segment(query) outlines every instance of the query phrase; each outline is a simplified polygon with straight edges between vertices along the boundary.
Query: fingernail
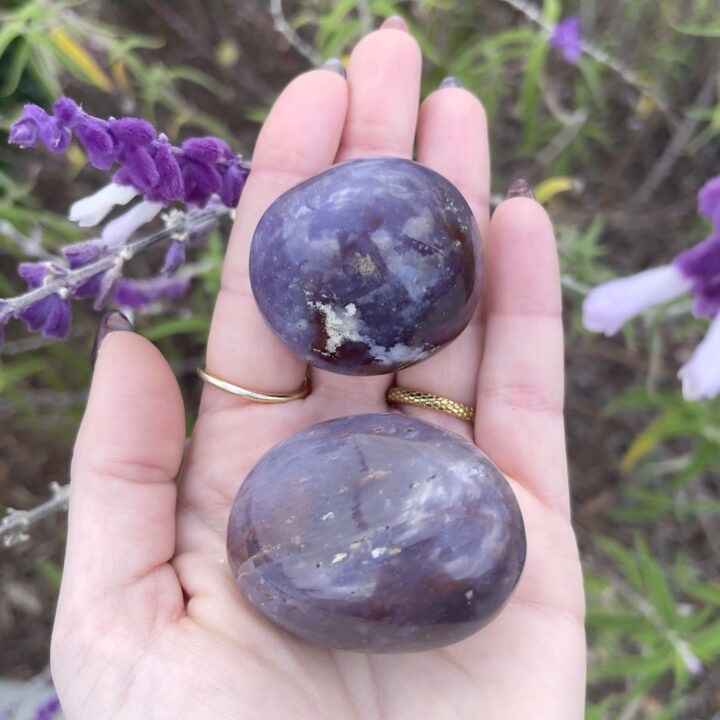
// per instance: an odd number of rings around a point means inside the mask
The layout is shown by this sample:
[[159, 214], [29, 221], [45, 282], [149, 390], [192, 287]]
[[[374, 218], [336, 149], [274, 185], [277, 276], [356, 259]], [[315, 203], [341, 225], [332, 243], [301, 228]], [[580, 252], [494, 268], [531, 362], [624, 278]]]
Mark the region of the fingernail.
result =
[[403, 31], [408, 33], [408, 27], [406, 23], [402, 17], [396, 15], [387, 18], [381, 25], [379, 29], [391, 29]]
[[346, 76], [346, 71], [342, 61], [336, 58], [330, 58], [321, 65], [320, 68], [336, 73], [345, 79]]
[[442, 80], [437, 89], [454, 88], [464, 88], [463, 84], [457, 78], [453, 76], [448, 76]]
[[134, 332], [134, 327], [127, 317], [116, 309], [105, 314], [100, 321], [91, 352], [91, 366], [94, 366], [101, 344], [110, 333], [119, 331]]
[[512, 183], [506, 195], [506, 199], [521, 197], [532, 199], [536, 199], [534, 193], [531, 187], [525, 179], [518, 179]]

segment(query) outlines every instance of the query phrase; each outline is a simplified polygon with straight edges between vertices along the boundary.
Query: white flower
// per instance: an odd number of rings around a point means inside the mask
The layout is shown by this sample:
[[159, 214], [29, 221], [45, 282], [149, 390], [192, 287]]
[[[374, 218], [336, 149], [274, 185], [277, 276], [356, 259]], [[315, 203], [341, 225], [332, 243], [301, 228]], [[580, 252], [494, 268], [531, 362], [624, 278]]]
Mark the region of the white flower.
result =
[[132, 208], [110, 222], [104, 228], [101, 236], [104, 243], [108, 249], [114, 250], [124, 245], [137, 229], [149, 222], [163, 209], [164, 204], [156, 202], [143, 201], [136, 204]]
[[651, 269], [629, 277], [612, 280], [597, 287], [590, 292], [583, 303], [583, 324], [586, 329], [595, 332], [602, 332], [609, 336], [618, 331], [629, 319], [652, 306], [667, 302], [689, 292], [692, 287], [692, 281], [684, 276], [673, 264]]
[[116, 205], [125, 205], [137, 195], [137, 191], [132, 187], [119, 185], [115, 183], [110, 183], [95, 193], [79, 200], [72, 205], [69, 212], [69, 219], [83, 227], [88, 227], [98, 225]]
[[679, 370], [678, 377], [682, 380], [683, 394], [686, 400], [695, 401], [705, 398], [711, 398], [720, 394], [720, 314], [712, 322], [705, 338], [697, 348], [688, 363]]

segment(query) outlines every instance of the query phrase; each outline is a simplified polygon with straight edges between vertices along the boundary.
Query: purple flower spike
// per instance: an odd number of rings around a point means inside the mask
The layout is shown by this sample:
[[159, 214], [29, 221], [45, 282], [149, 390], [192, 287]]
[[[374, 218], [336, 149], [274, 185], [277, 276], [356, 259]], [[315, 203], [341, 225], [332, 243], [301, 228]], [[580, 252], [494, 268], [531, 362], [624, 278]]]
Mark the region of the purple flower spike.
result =
[[152, 304], [162, 299], [176, 299], [186, 295], [190, 285], [190, 277], [176, 278], [157, 277], [147, 280], [132, 280], [124, 279], [119, 282], [115, 298], [116, 302], [120, 305], [127, 308], [139, 309]]
[[720, 231], [720, 175], [708, 181], [701, 189], [698, 198], [698, 207], [699, 213], [707, 217], [716, 224], [718, 231]]
[[558, 24], [557, 24], [550, 39], [550, 44], [552, 48], [560, 51], [567, 62], [574, 65], [578, 64], [582, 56], [581, 19], [577, 16], [570, 16]]
[[34, 289], [42, 285], [46, 277], [51, 271], [51, 264], [46, 262], [22, 262], [18, 267], [18, 274], [26, 281], [29, 289]]

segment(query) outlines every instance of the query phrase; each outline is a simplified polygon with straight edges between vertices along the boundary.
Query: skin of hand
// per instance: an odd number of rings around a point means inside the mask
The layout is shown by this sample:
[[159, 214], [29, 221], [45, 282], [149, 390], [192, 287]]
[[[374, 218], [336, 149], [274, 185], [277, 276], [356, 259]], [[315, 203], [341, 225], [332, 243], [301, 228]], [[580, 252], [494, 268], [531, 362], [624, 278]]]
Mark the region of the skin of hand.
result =
[[[477, 217], [486, 249], [484, 298], [472, 323], [453, 344], [433, 358], [393, 375], [358, 379], [311, 369], [312, 394], [306, 399], [280, 405], [260, 406], [206, 386], [190, 444], [185, 448], [185, 418], [180, 392], [170, 367], [151, 343], [133, 332], [108, 333], [98, 353], [89, 400], [73, 457], [67, 554], [51, 649], [52, 672], [67, 720], [263, 718], [269, 720], [582, 720], [584, 705], [585, 667], [584, 598], [576, 541], [571, 527], [563, 417], [563, 337], [558, 263], [552, 227], [543, 209], [530, 198], [510, 198], [489, 217], [489, 154], [486, 117], [478, 98], [460, 87], [445, 87], [430, 94], [418, 109], [422, 54], [411, 34], [391, 23], [361, 39], [351, 55], [346, 78], [322, 68], [299, 76], [281, 93], [260, 133], [227, 252], [207, 349], [207, 367], [217, 375], [244, 387], [283, 392], [299, 387], [307, 368], [272, 335], [259, 314], [248, 283], [248, 254], [252, 233], [263, 211], [282, 191], [340, 161], [376, 155], [411, 157], [443, 174], [461, 190]], [[400, 411], [443, 426], [475, 441], [505, 472], [522, 506], [529, 554], [521, 581], [505, 609], [489, 626], [467, 640], [442, 649], [405, 655], [371, 655], [317, 648], [274, 627], [243, 601], [226, 563], [225, 532], [230, 506], [243, 477], [263, 453], [296, 430], [336, 416], [388, 410], [385, 391], [393, 383], [422, 389], [477, 406], [475, 426], [430, 410], [403, 405]]]

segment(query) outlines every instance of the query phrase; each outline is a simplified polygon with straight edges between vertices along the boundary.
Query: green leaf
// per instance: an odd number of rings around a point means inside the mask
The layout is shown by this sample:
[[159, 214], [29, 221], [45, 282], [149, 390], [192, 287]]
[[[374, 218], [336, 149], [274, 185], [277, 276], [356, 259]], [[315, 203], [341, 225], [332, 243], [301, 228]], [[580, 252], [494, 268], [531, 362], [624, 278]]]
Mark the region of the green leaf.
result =
[[200, 333], [204, 338], [209, 331], [209, 323], [207, 319], [190, 316], [189, 317], [175, 318], [163, 321], [148, 328], [143, 330], [143, 335], [153, 341], [182, 334]]
[[644, 579], [644, 585], [651, 603], [662, 619], [671, 627], [675, 626], [677, 619], [677, 613], [673, 597], [662, 570], [660, 566], [651, 553], [646, 540], [641, 534], [635, 534], [635, 547], [641, 562], [641, 568]]
[[637, 560], [632, 553], [615, 540], [605, 537], [600, 537], [596, 541], [600, 548], [620, 567], [626, 578], [636, 589], [643, 590], [643, 577]]

